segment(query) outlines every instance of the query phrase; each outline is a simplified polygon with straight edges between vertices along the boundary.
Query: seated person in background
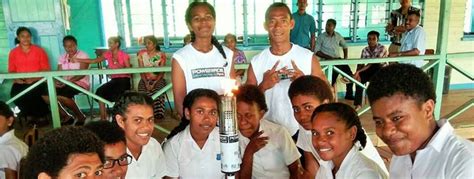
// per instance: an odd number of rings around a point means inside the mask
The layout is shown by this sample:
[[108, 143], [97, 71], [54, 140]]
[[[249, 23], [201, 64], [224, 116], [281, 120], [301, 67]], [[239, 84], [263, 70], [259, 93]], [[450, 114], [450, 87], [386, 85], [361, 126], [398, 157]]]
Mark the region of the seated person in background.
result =
[[28, 146], [22, 141], [15, 136], [15, 131], [13, 128], [14, 120], [14, 113], [6, 103], [0, 100], [0, 178], [5, 179], [16, 179], [18, 175], [20, 159], [27, 155], [28, 150]]
[[115, 179], [119, 178], [124, 179], [127, 172], [127, 167], [132, 161], [132, 157], [126, 153], [126, 143], [125, 134], [123, 130], [118, 126], [110, 122], [106, 121], [96, 121], [86, 124], [84, 127], [92, 132], [99, 137], [99, 139], [105, 143], [104, 149], [105, 159], [103, 170], [102, 178], [109, 179]]
[[[343, 50], [343, 55], [344, 59], [348, 59], [348, 48], [344, 39], [339, 33], [335, 31], [336, 25], [336, 20], [332, 19], [328, 19], [325, 28], [325, 32], [320, 35], [317, 40], [315, 49], [316, 55], [326, 60], [337, 59], [341, 59], [340, 52], [340, 46]], [[354, 99], [353, 95], [353, 91], [352, 87], [353, 83], [346, 83], [346, 92], [345, 99], [352, 100]], [[349, 75], [352, 75], [352, 71], [348, 65], [336, 65], [335, 67], [339, 68], [340, 70]], [[337, 81], [336, 81], [339, 74], [338, 72], [334, 71], [332, 75], [332, 80], [331, 84], [334, 86]]]
[[[120, 40], [122, 39], [119, 37], [109, 37], [108, 42], [109, 50], [108, 50], [100, 56], [93, 60], [87, 59], [73, 58], [73, 62], [92, 63], [102, 63], [102, 61], [107, 60], [108, 66], [111, 69], [130, 68], [130, 58], [128, 54], [120, 49], [121, 44]], [[131, 89], [131, 83], [130, 79], [132, 74], [111, 74], [111, 80], [98, 88], [96, 92], [97, 95], [109, 101], [114, 102], [116, 101], [118, 97], [126, 91]], [[105, 121], [108, 117], [106, 108], [105, 103], [99, 102], [100, 119]]]
[[454, 134], [454, 130], [450, 123], [443, 119], [436, 121], [434, 114], [436, 96], [432, 81], [422, 70], [412, 65], [404, 64], [393, 64], [381, 69], [371, 80], [367, 92], [372, 111], [376, 129], [376, 133], [388, 146], [394, 154], [391, 160], [390, 167], [390, 178], [435, 178], [439, 179], [458, 178], [472, 178], [474, 175], [474, 146], [473, 142], [463, 139]]
[[411, 0], [399, 0], [400, 4], [400, 8], [398, 9], [393, 10], [390, 14], [390, 18], [388, 23], [385, 29], [389, 36], [390, 34], [390, 39], [391, 43], [388, 50], [390, 54], [391, 53], [394, 52], [398, 52], [401, 45], [400, 41], [402, 38], [403, 33], [406, 32], [405, 23], [407, 21], [407, 17], [409, 12], [413, 12], [415, 11], [420, 13], [421, 15], [421, 11], [420, 9], [413, 6], [412, 5]]
[[251, 85], [245, 85], [240, 87], [236, 94], [237, 102], [237, 112], [238, 124], [240, 132], [239, 139], [239, 143], [242, 153], [242, 162], [239, 174], [241, 178], [297, 178], [300, 170], [300, 155], [295, 144], [287, 130], [279, 125], [273, 123], [263, 118], [267, 108], [264, 94], [259, 90], [257, 86]]
[[[363, 49], [361, 53], [361, 58], [382, 58], [387, 57], [388, 53], [387, 49], [383, 45], [378, 42], [380, 34], [376, 31], [370, 31], [367, 35], [368, 46]], [[368, 65], [360, 64], [357, 66], [357, 70], [354, 74], [354, 78], [363, 84], [369, 81], [372, 76], [376, 74], [376, 72], [383, 66], [379, 63], [374, 63], [372, 64], [366, 64]], [[356, 86], [355, 98], [354, 102], [355, 110], [361, 109], [363, 88], [357, 85]]]
[[[12, 49], [9, 54], [8, 63], [8, 73], [24, 73], [45, 71], [49, 71], [50, 67], [47, 54], [42, 48], [36, 45], [32, 44], [32, 32], [26, 27], [19, 27], [16, 32], [16, 38], [19, 42], [18, 46]], [[21, 109], [20, 115], [31, 116], [37, 118], [43, 117], [49, 115], [49, 105], [43, 100], [42, 96], [48, 94], [47, 89], [47, 83], [44, 82], [13, 102]], [[12, 98], [29, 87], [42, 78], [22, 78], [20, 79], [14, 79], [10, 94]]]
[[[234, 52], [234, 63], [237, 64], [247, 63], [246, 57], [244, 52], [236, 48], [237, 40], [236, 36], [230, 33], [226, 35], [224, 39], [224, 45], [230, 49]], [[245, 70], [236, 70], [235, 75], [241, 78], [242, 78], [245, 72]]]
[[[391, 52], [389, 56], [391, 57], [402, 56], [417, 56], [425, 54], [426, 46], [426, 34], [423, 27], [419, 26], [420, 18], [420, 11], [409, 11], [408, 14], [407, 20], [405, 25], [406, 29], [401, 40], [400, 52]], [[424, 65], [424, 60], [412, 60], [408, 61], [403, 61], [399, 63], [405, 63], [412, 64], [420, 68]]]
[[312, 139], [314, 148], [318, 153], [322, 160], [327, 161], [331, 164], [332, 168], [320, 167], [316, 174], [316, 178], [326, 179], [331, 178], [337, 178], [384, 179], [389, 177], [386, 174], [375, 162], [368, 158], [360, 152], [366, 145], [367, 139], [365, 132], [362, 128], [359, 118], [355, 110], [348, 105], [343, 103], [331, 103], [327, 104], [323, 104], [316, 108], [311, 118], [312, 128]]
[[[58, 58], [58, 70], [70, 70], [89, 69], [89, 63], [75, 63], [70, 60], [73, 58], [78, 58], [89, 59], [88, 55], [84, 52], [77, 49], [77, 41], [74, 36], [68, 35], [63, 38], [63, 46], [66, 52]], [[75, 125], [83, 125], [85, 121], [86, 117], [78, 107], [73, 98], [73, 97], [81, 92], [73, 88], [58, 81], [56, 81], [56, 88], [58, 100], [62, 106], [67, 108], [71, 110], [74, 114], [74, 116], [77, 120]], [[89, 77], [85, 75], [80, 75], [78, 76], [64, 76], [63, 78], [89, 91]]]
[[95, 135], [92, 132], [81, 127], [66, 126], [48, 132], [32, 146], [21, 166], [21, 179], [31, 179], [36, 178], [40, 179], [53, 178], [94, 178], [102, 175], [102, 171], [104, 159], [103, 142]]
[[181, 123], [178, 130], [173, 130], [175, 133], [170, 134], [163, 147], [164, 153], [166, 157], [166, 163], [169, 173], [167, 178], [224, 178], [225, 176], [221, 171], [221, 163], [219, 156], [221, 155], [219, 129], [216, 125], [219, 117], [219, 111], [218, 107], [220, 103], [220, 97], [216, 92], [208, 89], [196, 89], [188, 93], [183, 102], [184, 112], [186, 120], [188, 124]]
[[[158, 40], [155, 36], [145, 36], [144, 39], [145, 45], [145, 49], [140, 50], [138, 53], [138, 61], [139, 67], [163, 67], [166, 63], [166, 54], [160, 51]], [[164, 78], [164, 73], [160, 72], [152, 72], [150, 73], [144, 73], [140, 74], [141, 78], [138, 85], [138, 91], [147, 93], [150, 97], [154, 94], [161, 89], [166, 86], [166, 81]], [[165, 114], [165, 100], [163, 94], [154, 100], [154, 104], [153, 108], [155, 120], [163, 119]]]
[[[305, 177], [313, 178], [318, 168], [318, 163], [320, 167], [332, 168], [328, 161], [323, 161], [314, 148], [312, 144], [311, 133], [312, 126], [311, 121], [311, 116], [313, 112], [319, 105], [333, 102], [332, 92], [329, 85], [321, 79], [313, 76], [302, 76], [294, 81], [290, 86], [288, 94], [293, 106], [293, 113], [300, 126], [296, 145], [304, 151], [302, 162], [304, 158], [303, 165], [305, 169]], [[386, 173], [388, 172], [382, 159], [371, 141], [372, 140], [367, 140], [367, 144], [361, 152], [365, 156], [373, 161]], [[368, 135], [366, 139], [369, 139]]]
[[147, 95], [144, 93], [129, 91], [119, 97], [113, 108], [114, 113], [113, 122], [117, 124], [125, 131], [126, 142], [127, 146], [127, 153], [132, 156], [132, 162], [128, 167], [126, 178], [161, 178], [167, 174], [165, 157], [160, 144], [157, 140], [151, 137], [154, 129], [153, 100]]

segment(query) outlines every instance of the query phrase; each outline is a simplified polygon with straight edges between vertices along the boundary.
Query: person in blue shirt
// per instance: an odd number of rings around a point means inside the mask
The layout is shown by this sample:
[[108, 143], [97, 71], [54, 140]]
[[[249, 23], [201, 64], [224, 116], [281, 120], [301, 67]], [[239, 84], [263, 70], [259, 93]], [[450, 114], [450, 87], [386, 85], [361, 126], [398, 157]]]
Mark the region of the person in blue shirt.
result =
[[291, 42], [300, 46], [308, 49], [312, 51], [314, 51], [315, 43], [315, 34], [316, 30], [314, 17], [306, 13], [307, 1], [308, 0], [298, 0], [297, 4], [298, 8], [298, 11], [292, 14], [295, 24], [294, 28], [291, 31], [290, 36], [290, 40]]

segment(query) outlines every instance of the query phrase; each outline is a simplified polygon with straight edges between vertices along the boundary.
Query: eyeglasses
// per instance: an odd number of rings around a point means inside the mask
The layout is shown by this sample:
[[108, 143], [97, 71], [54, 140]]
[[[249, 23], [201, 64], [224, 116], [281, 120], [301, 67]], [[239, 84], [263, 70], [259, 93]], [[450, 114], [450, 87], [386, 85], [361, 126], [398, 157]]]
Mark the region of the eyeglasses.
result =
[[110, 159], [106, 160], [103, 166], [104, 170], [105, 169], [113, 168], [115, 163], [116, 163], [120, 166], [125, 166], [129, 165], [132, 161], [132, 156], [127, 154], [124, 155], [117, 159]]

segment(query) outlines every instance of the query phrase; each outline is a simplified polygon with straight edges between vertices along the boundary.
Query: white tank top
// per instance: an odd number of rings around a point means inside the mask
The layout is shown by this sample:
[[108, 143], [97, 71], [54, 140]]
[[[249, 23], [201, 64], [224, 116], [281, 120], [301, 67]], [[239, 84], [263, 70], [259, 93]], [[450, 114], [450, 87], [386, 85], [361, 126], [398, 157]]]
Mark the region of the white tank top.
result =
[[[290, 51], [285, 54], [280, 56], [274, 55], [271, 53], [269, 48], [267, 48], [254, 57], [251, 62], [252, 68], [256, 77], [257, 83], [260, 84], [263, 80], [263, 75], [266, 71], [271, 69], [276, 62], [280, 60], [277, 70], [286, 67], [291, 70], [292, 68], [291, 60], [295, 61], [298, 68], [306, 75], [310, 75], [313, 55], [311, 51], [294, 44], [293, 43]], [[299, 127], [299, 125], [294, 117], [291, 102], [288, 96], [288, 90], [291, 82], [290, 79], [283, 79], [272, 88], [265, 91], [265, 95], [268, 111], [265, 115], [265, 118], [278, 124], [286, 128], [291, 135], [295, 134]]]
[[224, 59], [222, 55], [214, 45], [212, 50], [206, 53], [201, 52], [196, 50], [190, 43], [174, 53], [173, 55], [173, 59], [177, 60], [184, 73], [185, 78], [186, 82], [186, 88], [187, 94], [194, 89], [200, 88], [204, 88], [213, 90], [220, 94], [224, 93], [221, 83], [224, 79], [230, 79], [230, 72], [233, 61], [232, 59], [233, 55], [233, 51], [223, 46], [224, 51], [227, 59]]

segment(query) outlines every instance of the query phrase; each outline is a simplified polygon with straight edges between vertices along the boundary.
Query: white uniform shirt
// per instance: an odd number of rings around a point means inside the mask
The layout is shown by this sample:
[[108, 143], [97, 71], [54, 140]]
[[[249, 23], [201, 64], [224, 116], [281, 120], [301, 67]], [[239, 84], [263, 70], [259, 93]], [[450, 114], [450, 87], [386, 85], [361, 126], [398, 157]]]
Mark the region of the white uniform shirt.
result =
[[[423, 55], [425, 54], [426, 46], [426, 34], [424, 30], [421, 26], [416, 26], [416, 27], [409, 31], [405, 32], [405, 33], [401, 40], [401, 45], [400, 50], [401, 52], [408, 51], [414, 49], [418, 49], [420, 53], [417, 55]], [[410, 61], [403, 61], [400, 63], [405, 63], [412, 64], [420, 68], [423, 66], [424, 62], [423, 60], [412, 60]]]
[[126, 179], [136, 179], [145, 178], [149, 179], [156, 178], [161, 178], [167, 174], [165, 157], [160, 144], [156, 139], [150, 138], [149, 142], [143, 146], [141, 155], [139, 156], [138, 160], [134, 158], [127, 147], [127, 153], [132, 156], [132, 163], [128, 165], [128, 169], [126, 175]]
[[166, 157], [168, 173], [168, 177], [193, 178], [211, 178], [215, 179], [220, 178], [224, 178], [225, 176], [221, 171], [219, 131], [217, 126], [210, 134], [202, 149], [198, 146], [192, 137], [190, 131], [190, 126], [188, 125], [185, 129], [164, 143], [164, 152]]
[[[311, 131], [309, 130], [305, 130], [301, 125], [300, 127], [298, 137], [296, 145], [300, 148], [306, 152], [311, 152], [313, 155], [318, 161], [321, 166], [328, 168], [332, 168], [332, 164], [329, 163], [329, 161], [325, 161], [321, 159], [315, 148], [313, 147], [312, 142], [312, 138]], [[366, 133], [367, 141], [366, 145], [363, 149], [363, 150], [359, 152], [361, 153], [369, 159], [376, 163], [379, 167], [386, 174], [384, 175], [388, 175], [388, 171], [383, 160], [367, 134]]]
[[[353, 146], [347, 154], [343, 160], [339, 169], [335, 175], [335, 179], [384, 179], [388, 178], [385, 172], [374, 162], [365, 156], [360, 152], [359, 152], [357, 147]], [[333, 177], [332, 172], [332, 168], [328, 170], [329, 169], [323, 168], [319, 168], [316, 175], [316, 179], [332, 179]]]
[[14, 130], [12, 129], [0, 137], [0, 179], [6, 178], [5, 177], [5, 169], [7, 168], [11, 170], [14, 170], [18, 172], [19, 166], [19, 161], [20, 161], [22, 157], [26, 156], [26, 155], [28, 151], [28, 146], [14, 135]]
[[393, 156], [391, 161], [390, 170], [390, 178], [425, 178], [448, 179], [454, 178], [459, 179], [470, 178], [470, 179], [474, 178], [474, 146], [473, 142], [461, 138], [455, 135], [452, 126], [444, 120], [440, 120], [437, 124], [441, 127], [432, 138], [425, 148], [417, 151], [416, 157], [413, 164], [410, 155], [398, 156]]
[[[260, 124], [259, 131], [264, 131], [263, 136], [268, 136], [268, 142], [265, 147], [256, 152], [253, 157], [252, 178], [269, 178], [276, 179], [283, 178], [287, 179], [291, 176], [288, 167], [288, 166], [300, 158], [300, 155], [297, 148], [288, 132], [284, 128], [265, 119], [261, 119]], [[241, 151], [244, 152], [250, 140], [242, 135], [239, 135], [239, 143]]]
[[[254, 57], [251, 62], [252, 68], [258, 84], [262, 83], [263, 79], [263, 75], [266, 71], [271, 69], [278, 60], [280, 62], [276, 70], [286, 67], [291, 70], [293, 68], [290, 60], [294, 60], [298, 68], [306, 75], [310, 75], [311, 72], [313, 53], [306, 49], [292, 43], [292, 47], [289, 52], [281, 56], [272, 55], [268, 47]], [[293, 110], [288, 94], [288, 90], [291, 83], [290, 79], [281, 80], [273, 88], [265, 90], [265, 96], [268, 107], [268, 110], [264, 118], [269, 120], [286, 128], [291, 135], [294, 135], [298, 129], [298, 124], [292, 112]]]
[[233, 51], [223, 46], [224, 51], [226, 55], [226, 59], [225, 60], [214, 45], [212, 50], [206, 53], [203, 53], [197, 50], [190, 44], [188, 44], [174, 53], [173, 58], [177, 61], [184, 73], [185, 78], [186, 82], [186, 88], [187, 94], [194, 89], [201, 88], [210, 89], [215, 91], [219, 94], [223, 94], [224, 92], [221, 82], [222, 80], [230, 78], [230, 73], [231, 67], [233, 63]]

